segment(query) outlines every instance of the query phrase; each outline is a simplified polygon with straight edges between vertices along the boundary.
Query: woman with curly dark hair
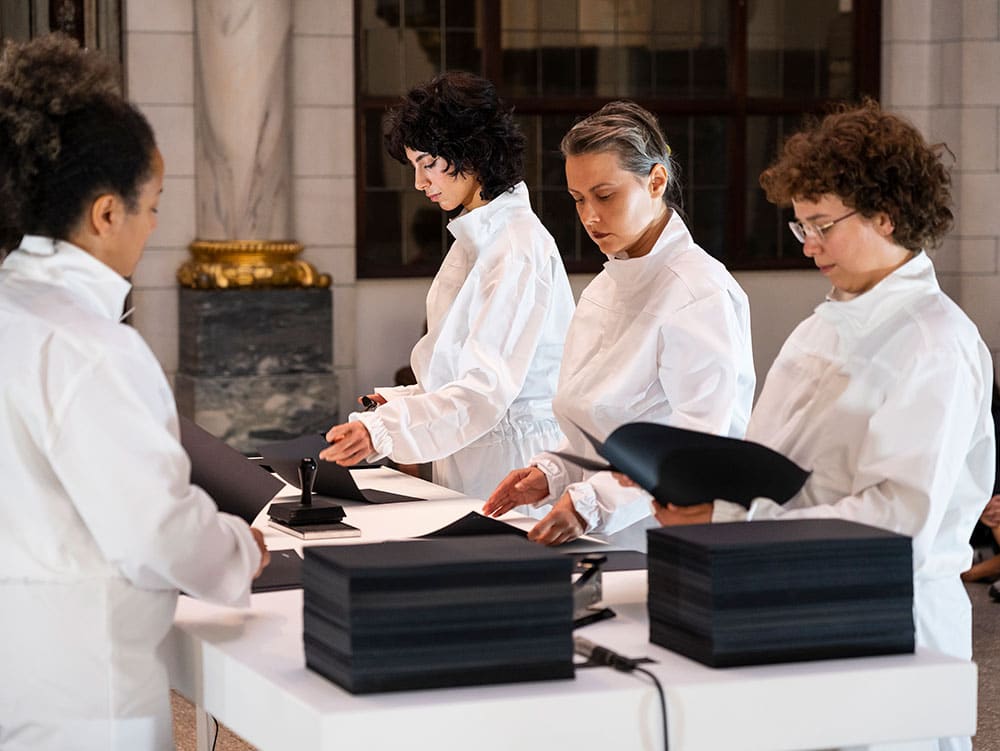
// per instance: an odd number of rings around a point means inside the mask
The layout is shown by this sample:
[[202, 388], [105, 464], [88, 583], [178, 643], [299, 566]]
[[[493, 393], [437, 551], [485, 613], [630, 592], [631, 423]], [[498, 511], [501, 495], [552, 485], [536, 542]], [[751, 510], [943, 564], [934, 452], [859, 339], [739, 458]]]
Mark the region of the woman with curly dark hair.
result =
[[[941, 160], [942, 146], [930, 146], [910, 123], [870, 102], [834, 113], [789, 138], [776, 162], [759, 179], [771, 202], [793, 205], [796, 218], [789, 227], [832, 286], [826, 300], [789, 337], [771, 368], [751, 418], [746, 438], [768, 445], [813, 472], [800, 493], [783, 506], [758, 498], [749, 509], [722, 501], [693, 508], [660, 507], [656, 515], [664, 524], [770, 518], [845, 518], [913, 537], [915, 628], [918, 645], [965, 658], [971, 658], [971, 608], [959, 577], [971, 562], [970, 533], [993, 488], [994, 443], [991, 408], [992, 360], [973, 322], [941, 291], [925, 249], [937, 245], [951, 224], [949, 174]], [[966, 738], [942, 747], [969, 747]]]
[[131, 274], [154, 227], [164, 167], [146, 118], [118, 94], [109, 63], [64, 37], [48, 36], [23, 44], [8, 43], [0, 60], [0, 248], [7, 253], [0, 268], [0, 469], [5, 489], [0, 500], [0, 598], [3, 626], [0, 642], [0, 749], [173, 749], [168, 682], [157, 652], [172, 623], [178, 590], [223, 603], [248, 603], [250, 579], [268, 559], [262, 536], [238, 519], [220, 513], [204, 491], [190, 484], [190, 462], [178, 439], [178, 421], [170, 388], [153, 354], [134, 329], [119, 322]]
[[415, 169], [415, 188], [446, 212], [461, 211], [447, 226], [455, 239], [431, 285], [426, 304], [428, 332], [415, 346], [410, 358], [417, 385], [379, 389], [367, 396], [379, 404], [376, 410], [350, 414], [349, 422], [332, 427], [326, 437], [334, 444], [319, 457], [344, 464], [386, 456], [405, 464], [433, 461], [434, 481], [473, 497], [485, 498], [504, 475], [543, 448], [558, 442], [561, 435], [551, 407], [566, 332], [575, 305], [558, 248], [531, 208], [522, 175], [525, 140], [490, 81], [468, 73], [449, 72], [413, 89], [388, 115], [385, 140], [390, 155]]

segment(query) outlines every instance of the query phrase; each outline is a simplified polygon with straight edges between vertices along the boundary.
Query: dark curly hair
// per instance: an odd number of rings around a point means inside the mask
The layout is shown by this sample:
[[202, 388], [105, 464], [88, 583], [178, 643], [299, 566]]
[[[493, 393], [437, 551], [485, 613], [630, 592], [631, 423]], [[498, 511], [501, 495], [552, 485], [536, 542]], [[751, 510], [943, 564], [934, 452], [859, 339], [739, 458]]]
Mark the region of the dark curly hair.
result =
[[477, 178], [481, 186], [481, 197], [488, 201], [511, 189], [523, 179], [526, 139], [513, 119], [512, 110], [503, 103], [491, 82], [473, 74], [462, 72], [446, 72], [413, 89], [395, 106], [388, 111], [384, 126], [384, 143], [389, 154], [400, 163], [407, 164], [405, 148], [443, 158], [450, 166], [450, 175], [469, 174]]
[[130, 211], [137, 210], [140, 188], [152, 175], [155, 140], [151, 127], [141, 113], [121, 97], [112, 65], [97, 53], [80, 49], [75, 41], [58, 33], [23, 43], [8, 42], [0, 59], [0, 255], [17, 246], [24, 234], [37, 234], [67, 240], [92, 201], [105, 192], [120, 196]]
[[789, 137], [776, 161], [761, 174], [760, 183], [772, 203], [787, 205], [794, 199], [815, 200], [826, 194], [836, 195], [847, 206], [868, 217], [884, 211], [891, 219], [894, 227], [893, 240], [899, 245], [914, 252], [938, 245], [952, 223], [950, 176], [940, 157], [948, 148], [943, 144], [929, 145], [915, 127], [900, 116], [882, 111], [879, 104], [869, 99], [858, 105], [843, 105], [820, 121], [810, 121], [804, 130]]

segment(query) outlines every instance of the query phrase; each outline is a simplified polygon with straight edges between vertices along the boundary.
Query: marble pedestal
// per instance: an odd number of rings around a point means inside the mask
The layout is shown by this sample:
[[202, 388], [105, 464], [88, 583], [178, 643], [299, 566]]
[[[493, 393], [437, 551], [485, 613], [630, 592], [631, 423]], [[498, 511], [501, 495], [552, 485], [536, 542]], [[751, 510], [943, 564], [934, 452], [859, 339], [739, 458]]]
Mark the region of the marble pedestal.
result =
[[179, 411], [242, 452], [255, 452], [261, 444], [314, 431], [324, 431], [338, 422], [336, 377], [332, 371], [332, 305], [330, 289], [306, 288], [225, 290], [179, 289], [179, 365], [174, 388]]

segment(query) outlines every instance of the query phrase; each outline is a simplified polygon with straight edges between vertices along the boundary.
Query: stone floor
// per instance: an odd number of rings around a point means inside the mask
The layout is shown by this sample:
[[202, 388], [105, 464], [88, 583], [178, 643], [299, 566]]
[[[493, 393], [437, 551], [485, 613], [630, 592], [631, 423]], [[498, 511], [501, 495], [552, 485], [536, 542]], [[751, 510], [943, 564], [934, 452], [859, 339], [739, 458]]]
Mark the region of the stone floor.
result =
[[[988, 585], [984, 583], [973, 583], [966, 585], [973, 607], [973, 651], [979, 670], [978, 732], [973, 741], [974, 751], [1000, 751], [1000, 603], [991, 601], [988, 595]], [[174, 693], [173, 697], [175, 742], [177, 751], [196, 751], [194, 714], [192, 705]], [[254, 747], [248, 744], [223, 726], [219, 730], [215, 751], [254, 751]]]
[[1000, 602], [993, 602], [988, 595], [988, 583], [969, 583], [966, 587], [973, 604], [973, 656], [978, 665], [979, 681], [977, 734], [973, 740], [974, 751], [1000, 751]]

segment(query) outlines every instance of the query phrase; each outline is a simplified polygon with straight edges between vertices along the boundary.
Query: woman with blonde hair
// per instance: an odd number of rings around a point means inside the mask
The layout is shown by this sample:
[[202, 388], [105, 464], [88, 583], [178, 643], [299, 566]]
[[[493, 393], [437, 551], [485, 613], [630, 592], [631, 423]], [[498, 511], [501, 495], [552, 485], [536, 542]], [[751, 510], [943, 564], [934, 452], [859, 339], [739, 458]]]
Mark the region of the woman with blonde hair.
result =
[[[575, 125], [562, 140], [568, 188], [582, 224], [607, 259], [603, 270], [583, 291], [567, 337], [554, 409], [566, 437], [562, 444], [547, 447], [599, 460], [582, 430], [601, 440], [625, 422], [646, 421], [742, 438], [750, 411], [755, 381], [752, 359], [748, 298], [723, 265], [695, 243], [679, 212], [677, 168], [655, 116], [630, 101], [613, 102]], [[548, 451], [535, 455], [528, 466], [510, 473], [490, 497], [483, 512], [495, 516], [521, 505], [546, 516], [529, 533], [532, 540], [557, 545], [586, 532], [618, 533], [650, 516], [650, 496], [637, 488], [622, 488], [608, 472], [587, 472]], [[645, 545], [640, 535], [631, 544]]]

